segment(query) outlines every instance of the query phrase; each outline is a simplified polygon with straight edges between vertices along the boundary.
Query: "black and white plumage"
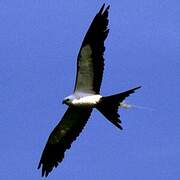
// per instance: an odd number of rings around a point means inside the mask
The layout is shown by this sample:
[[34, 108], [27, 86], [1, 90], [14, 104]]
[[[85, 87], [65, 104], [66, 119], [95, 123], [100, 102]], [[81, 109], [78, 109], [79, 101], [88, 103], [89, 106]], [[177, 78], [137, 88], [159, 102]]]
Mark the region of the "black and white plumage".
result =
[[99, 94], [103, 73], [104, 67], [104, 61], [103, 54], [105, 50], [104, 43], [109, 31], [109, 29], [107, 29], [108, 23], [108, 12], [109, 6], [104, 10], [104, 5], [103, 5], [99, 12], [95, 17], [91, 25], [90, 26], [88, 31], [84, 39], [78, 55], [77, 69], [77, 73], [75, 87], [75, 91], [81, 91], [93, 94]]
[[38, 168], [42, 167], [42, 176], [47, 176], [51, 172], [53, 168], [58, 166], [59, 163], [63, 160], [65, 151], [71, 147], [71, 144], [77, 137], [81, 132], [88, 120], [94, 107], [98, 110], [113, 124], [120, 129], [122, 129], [121, 122], [119, 118], [118, 109], [120, 107], [126, 107], [126, 104], [123, 103], [124, 99], [141, 87], [134, 88], [125, 92], [117, 94], [110, 96], [102, 97], [99, 93], [103, 74], [104, 64], [104, 60], [103, 55], [105, 50], [104, 43], [109, 31], [108, 28], [108, 17], [109, 5], [105, 10], [105, 3], [99, 11], [92, 22], [90, 26], [88, 31], [85, 36], [77, 58], [77, 72], [75, 85], [73, 94], [65, 98], [63, 102], [64, 103], [69, 106], [67, 110], [61, 120], [54, 129], [50, 135], [41, 157]]

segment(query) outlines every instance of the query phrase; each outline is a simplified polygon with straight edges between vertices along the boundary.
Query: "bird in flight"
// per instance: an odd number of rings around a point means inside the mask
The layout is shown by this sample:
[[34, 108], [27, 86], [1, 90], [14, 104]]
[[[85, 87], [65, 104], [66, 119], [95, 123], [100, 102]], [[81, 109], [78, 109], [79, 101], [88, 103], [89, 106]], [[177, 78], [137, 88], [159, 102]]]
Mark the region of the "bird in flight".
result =
[[94, 18], [85, 36], [80, 49], [77, 59], [77, 69], [75, 85], [74, 90], [72, 94], [64, 98], [63, 103], [64, 104], [68, 105], [68, 108], [61, 120], [54, 129], [51, 133], [42, 154], [39, 164], [38, 169], [42, 167], [42, 175], [47, 177], [54, 167], [57, 167], [59, 163], [61, 163], [64, 157], [65, 151], [71, 147], [71, 143], [77, 138], [83, 129], [87, 122], [89, 118], [91, 113], [94, 108], [101, 112], [108, 120], [118, 128], [122, 129], [120, 117], [117, 110], [121, 107], [130, 107], [123, 102], [129, 95], [135, 92], [140, 86], [121, 93], [116, 94], [109, 96], [104, 96], [100, 95], [100, 88], [103, 74], [104, 66], [104, 59], [103, 55], [105, 50], [104, 43], [109, 31], [108, 26], [108, 14], [110, 6], [105, 7], [105, 3], [101, 8]]

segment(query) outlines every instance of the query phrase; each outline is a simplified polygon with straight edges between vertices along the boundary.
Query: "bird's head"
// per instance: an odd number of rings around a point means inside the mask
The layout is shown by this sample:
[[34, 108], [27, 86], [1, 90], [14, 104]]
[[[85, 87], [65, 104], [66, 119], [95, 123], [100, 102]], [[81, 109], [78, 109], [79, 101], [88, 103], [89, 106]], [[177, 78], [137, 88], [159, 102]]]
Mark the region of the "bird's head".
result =
[[62, 103], [67, 105], [71, 105], [74, 98], [70, 95], [70, 96], [65, 97]]

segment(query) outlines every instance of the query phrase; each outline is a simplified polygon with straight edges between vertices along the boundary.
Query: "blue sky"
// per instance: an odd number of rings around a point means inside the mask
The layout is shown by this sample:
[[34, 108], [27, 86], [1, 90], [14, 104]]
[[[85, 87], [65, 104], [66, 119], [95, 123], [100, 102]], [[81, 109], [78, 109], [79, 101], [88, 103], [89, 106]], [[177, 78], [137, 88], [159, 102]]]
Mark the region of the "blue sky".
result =
[[180, 91], [180, 0], [136, 0], [132, 1], [124, 0], [100, 1], [90, 0], [66, 1], [58, 0], [50, 1], [46, 0], [38, 1], [13, 0], [13, 1], [0, 1], [0, 112], [0, 143], [0, 179], [13, 180], [20, 179], [35, 180], [40, 179], [41, 172], [37, 170], [39, 159], [49, 134], [63, 114], [67, 107], [61, 103], [63, 98], [72, 92], [76, 73], [76, 57], [83, 38], [93, 18], [104, 2], [111, 5], [109, 17], [109, 24], [110, 32], [106, 42], [105, 65], [104, 76], [101, 91], [103, 95], [108, 95], [142, 85], [141, 89], [126, 100], [130, 103], [151, 108], [154, 110], [136, 109], [120, 110], [124, 130], [120, 131], [109, 123], [100, 113], [95, 110], [83, 132], [67, 153], [65, 159], [61, 165], [51, 173], [47, 179], [52, 180], [60, 179], [67, 180], [79, 180], [83, 179], [108, 180], [112, 179], [135, 180], [145, 179], [150, 180], [178, 180], [180, 176], [179, 168], [180, 154], [180, 115], [179, 111]]

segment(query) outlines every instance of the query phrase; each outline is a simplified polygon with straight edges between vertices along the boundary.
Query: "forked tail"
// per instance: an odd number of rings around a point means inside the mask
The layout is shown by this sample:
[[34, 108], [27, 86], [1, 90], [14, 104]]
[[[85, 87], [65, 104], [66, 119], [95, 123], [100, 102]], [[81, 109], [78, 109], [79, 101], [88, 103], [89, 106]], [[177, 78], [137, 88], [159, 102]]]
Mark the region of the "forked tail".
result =
[[119, 120], [120, 115], [118, 113], [118, 109], [120, 106], [120, 105], [125, 99], [127, 97], [131, 94], [135, 92], [135, 90], [139, 89], [141, 86], [134, 88], [124, 92], [109, 96], [102, 97], [100, 100], [100, 101], [96, 107], [107, 119], [117, 127], [120, 129], [122, 129], [121, 122], [120, 118]]

